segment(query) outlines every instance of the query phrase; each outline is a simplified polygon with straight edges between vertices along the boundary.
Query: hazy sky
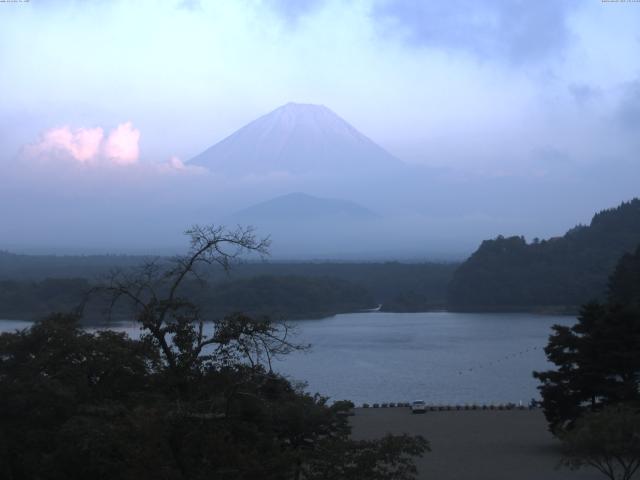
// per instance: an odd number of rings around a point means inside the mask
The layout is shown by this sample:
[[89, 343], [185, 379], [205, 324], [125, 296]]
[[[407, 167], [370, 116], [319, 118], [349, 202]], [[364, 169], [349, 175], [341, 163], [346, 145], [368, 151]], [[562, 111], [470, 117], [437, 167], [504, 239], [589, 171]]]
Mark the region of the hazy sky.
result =
[[34, 142], [43, 131], [61, 126], [110, 129], [129, 121], [140, 133], [140, 157], [149, 161], [165, 161], [174, 155], [186, 160], [254, 118], [290, 100], [327, 105], [400, 158], [409, 161], [503, 172], [524, 169], [540, 173], [559, 162], [590, 162], [628, 158], [638, 150], [640, 134], [640, 4], [604, 2], [597, 0], [531, 0], [341, 1], [303, 0], [244, 1], [54, 1], [34, 0], [0, 5], [0, 141], [4, 161], [27, 143]]
[[[45, 189], [59, 174], [60, 151], [96, 172], [80, 188], [88, 192], [109, 192], [99, 199], [117, 197], [127, 183], [140, 185], [146, 175], [199, 175], [182, 163], [253, 119], [289, 101], [325, 104], [403, 161], [445, 169], [459, 176], [571, 181], [578, 177], [600, 182], [602, 201], [622, 200], [634, 192], [631, 177], [640, 173], [640, 3], [593, 0], [396, 0], [342, 1], [338, 0], [108, 1], [31, 0], [25, 3], [0, 3], [0, 172], [6, 179], [18, 164], [22, 165], [17, 182], [0, 182], [5, 194], [13, 188], [28, 193], [30, 181]], [[100, 176], [119, 178], [117, 188], [100, 182]], [[22, 202], [38, 204], [44, 197], [23, 195]], [[180, 198], [179, 188], [172, 184], [173, 198]], [[118, 166], [117, 175], [106, 167]]]

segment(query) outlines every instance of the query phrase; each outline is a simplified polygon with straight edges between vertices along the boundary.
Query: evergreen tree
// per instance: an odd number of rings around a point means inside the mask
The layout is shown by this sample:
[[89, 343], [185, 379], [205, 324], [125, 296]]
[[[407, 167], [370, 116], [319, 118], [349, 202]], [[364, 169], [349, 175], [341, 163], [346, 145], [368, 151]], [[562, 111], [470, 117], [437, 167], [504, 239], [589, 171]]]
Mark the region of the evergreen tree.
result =
[[640, 401], [640, 310], [637, 300], [640, 296], [640, 247], [635, 254], [623, 256], [610, 280], [610, 290], [607, 304], [589, 303], [582, 307], [577, 324], [571, 327], [556, 325], [545, 349], [548, 359], [558, 368], [543, 372], [534, 372], [534, 376], [543, 383], [539, 388], [543, 399], [542, 405], [551, 430], [555, 432], [570, 426], [587, 411], [598, 411], [605, 405]]
[[486, 240], [455, 272], [448, 288], [448, 303], [451, 308], [461, 310], [517, 310], [540, 308], [575, 312], [579, 306], [592, 299], [606, 300], [607, 280], [622, 255], [633, 251], [640, 241], [640, 199], [636, 198], [617, 207], [597, 213], [593, 218], [589, 226], [578, 226], [570, 230], [563, 236], [528, 244], [523, 237], [498, 237], [493, 240]]

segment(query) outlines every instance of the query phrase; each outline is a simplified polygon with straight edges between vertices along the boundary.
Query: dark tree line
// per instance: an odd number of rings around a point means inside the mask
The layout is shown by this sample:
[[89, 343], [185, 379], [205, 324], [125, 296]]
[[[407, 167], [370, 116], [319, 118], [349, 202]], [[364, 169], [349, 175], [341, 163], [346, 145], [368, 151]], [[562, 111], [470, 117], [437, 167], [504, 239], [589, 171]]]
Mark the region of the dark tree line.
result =
[[244, 251], [265, 253], [268, 244], [256, 238], [251, 231], [196, 228], [190, 231], [191, 247], [188, 255], [176, 258], [169, 267], [151, 262], [137, 269], [114, 273], [108, 282], [92, 292], [115, 307], [123, 302], [130, 307], [143, 332], [139, 341], [111, 331], [92, 333], [80, 329], [77, 316], [56, 314], [29, 329], [0, 336], [0, 477], [12, 480], [51, 479], [303, 479], [412, 479], [417, 474], [413, 460], [429, 448], [423, 437], [390, 436], [374, 441], [351, 441], [347, 415], [351, 406], [348, 401], [329, 405], [324, 397], [310, 395], [270, 370], [271, 358], [304, 347], [293, 343], [286, 325], [241, 314], [213, 320], [213, 330], [203, 328], [208, 317], [185, 295], [185, 281], [198, 277], [198, 266], [216, 264], [226, 269]]
[[11, 319], [32, 319], [41, 318], [51, 312], [58, 311], [69, 311], [77, 307], [82, 301], [86, 293], [90, 288], [90, 283], [85, 279], [61, 278], [53, 279], [49, 278], [39, 281], [0, 280], [0, 318]]
[[[255, 315], [268, 315], [277, 318], [292, 319], [325, 317], [339, 313], [357, 311], [374, 307], [376, 303], [367, 290], [360, 286], [344, 280], [326, 277], [262, 276], [210, 283], [205, 288], [196, 280], [186, 281], [183, 287], [193, 302], [212, 316], [222, 316], [241, 311]], [[96, 284], [84, 279], [70, 279], [58, 278], [39, 281], [0, 281], [0, 318], [13, 319], [39, 319], [54, 311], [71, 311], [82, 303], [87, 292]], [[98, 324], [107, 321], [98, 308], [94, 308], [91, 312], [86, 312], [83, 321]], [[118, 309], [112, 313], [112, 318], [128, 318], [129, 312], [125, 309]]]
[[555, 365], [555, 369], [533, 374], [541, 383], [542, 406], [551, 431], [563, 441], [564, 453], [564, 464], [572, 468], [593, 467], [611, 480], [630, 480], [640, 467], [640, 245], [633, 254], [626, 254], [619, 261], [609, 281], [609, 291], [606, 303], [591, 302], [582, 307], [577, 323], [570, 327], [556, 325], [545, 349], [548, 359]]
[[320, 318], [340, 313], [352, 312], [371, 308], [376, 305], [372, 295], [363, 287], [350, 281], [329, 277], [312, 277], [263, 275], [255, 277], [236, 279], [217, 283], [207, 290], [194, 290], [194, 297], [197, 302], [213, 314], [218, 316], [240, 311], [255, 315], [267, 315], [274, 318], [297, 319]]
[[537, 372], [533, 375], [540, 380], [544, 411], [552, 431], [565, 428], [587, 411], [596, 411], [609, 404], [640, 401], [640, 276], [640, 246], [634, 254], [627, 254], [622, 257], [610, 279], [608, 300], [604, 303], [593, 302], [585, 304], [582, 308], [576, 324], [570, 327], [555, 325], [548, 345], [545, 349], [548, 359], [558, 368], [544, 372]]
[[540, 241], [536, 239], [528, 244], [523, 237], [499, 237], [494, 240], [484, 241], [475, 253], [456, 270], [448, 289], [448, 303], [451, 308], [462, 310], [482, 309], [489, 310], [550, 309], [574, 311], [581, 305], [593, 299], [604, 300], [607, 288], [607, 280], [621, 255], [633, 251], [640, 241], [640, 199], [634, 199], [615, 208], [596, 213], [589, 226], [579, 226], [567, 232], [564, 236]]
[[[359, 263], [320, 261], [298, 262], [280, 262], [245, 261], [238, 263], [229, 273], [211, 269], [207, 273], [211, 285], [210, 294], [215, 296], [218, 289], [225, 291], [215, 302], [225, 307], [233, 305], [232, 298], [241, 290], [255, 289], [252, 297], [256, 298], [272, 283], [276, 289], [275, 294], [281, 296], [279, 305], [286, 317], [297, 318], [300, 307], [289, 303], [294, 289], [301, 289], [311, 303], [328, 305], [324, 312], [317, 307], [306, 309], [304, 317], [335, 313], [344, 310], [344, 306], [356, 305], [353, 310], [359, 309], [366, 295], [366, 307], [380, 303], [387, 311], [420, 311], [445, 307], [447, 286], [458, 264], [421, 262], [411, 263], [389, 262], [373, 262]], [[45, 312], [67, 308], [68, 297], [58, 294], [42, 294], [41, 285], [45, 282], [62, 286], [66, 281], [95, 283], [114, 269], [132, 268], [151, 261], [160, 262], [167, 261], [166, 257], [154, 258], [143, 256], [102, 255], [84, 256], [18, 255], [0, 251], [0, 318], [9, 318], [9, 312], [22, 318], [35, 318]], [[344, 288], [353, 293], [347, 305], [339, 305], [343, 301], [336, 298], [337, 291]], [[320, 288], [330, 294], [323, 300], [312, 295]], [[68, 283], [68, 294], [77, 298], [81, 295]], [[192, 293], [198, 294], [202, 291], [197, 287]], [[273, 310], [266, 301], [265, 310]]]

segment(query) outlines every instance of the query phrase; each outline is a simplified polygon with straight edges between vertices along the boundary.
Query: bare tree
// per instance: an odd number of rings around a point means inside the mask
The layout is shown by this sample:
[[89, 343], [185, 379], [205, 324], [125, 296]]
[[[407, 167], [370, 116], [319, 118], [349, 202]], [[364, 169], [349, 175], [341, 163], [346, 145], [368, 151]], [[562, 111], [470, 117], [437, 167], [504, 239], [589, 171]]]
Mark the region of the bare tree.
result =
[[[104, 284], [93, 290], [108, 295], [110, 312], [123, 301], [128, 303], [134, 318], [140, 325], [144, 336], [157, 346], [168, 368], [182, 371], [196, 369], [205, 364], [229, 365], [242, 359], [253, 366], [264, 363], [271, 372], [271, 361], [274, 355], [283, 354], [302, 347], [293, 344], [289, 339], [289, 327], [283, 323], [276, 324], [267, 318], [254, 319], [242, 314], [237, 314], [221, 319], [203, 319], [200, 308], [184, 295], [182, 290], [188, 279], [196, 279], [201, 285], [207, 285], [204, 276], [209, 266], [218, 266], [227, 272], [241, 255], [251, 253], [266, 257], [270, 244], [269, 238], [258, 238], [251, 227], [228, 230], [221, 226], [195, 226], [185, 232], [190, 240], [190, 248], [185, 255], [177, 256], [168, 261], [150, 261], [135, 269], [113, 272]], [[205, 321], [213, 322], [213, 333], [205, 334]]]

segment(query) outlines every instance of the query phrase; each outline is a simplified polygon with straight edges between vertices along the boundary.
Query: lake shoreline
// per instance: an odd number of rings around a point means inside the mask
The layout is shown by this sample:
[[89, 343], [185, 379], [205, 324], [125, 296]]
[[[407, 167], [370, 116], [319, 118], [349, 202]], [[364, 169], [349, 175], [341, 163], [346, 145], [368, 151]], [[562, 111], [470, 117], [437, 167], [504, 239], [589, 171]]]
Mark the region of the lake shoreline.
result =
[[[311, 345], [310, 349], [272, 358], [274, 371], [293, 381], [307, 383], [305, 390], [312, 394], [318, 393], [334, 401], [348, 399], [357, 405], [378, 403], [409, 402], [420, 398], [433, 405], [527, 405], [532, 398], [539, 398], [538, 385], [531, 372], [550, 368], [544, 352], [552, 326], [558, 324], [569, 326], [575, 322], [571, 317], [533, 315], [520, 313], [474, 314], [443, 312], [409, 313], [366, 312], [340, 315], [322, 319], [290, 322], [290, 339], [300, 345]], [[132, 338], [139, 338], [141, 331], [138, 323], [113, 320], [110, 324], [83, 326], [88, 331], [107, 329], [126, 333]], [[30, 322], [0, 322], [0, 331], [13, 331], [30, 327]], [[204, 333], [212, 336], [215, 325], [207, 322]]]
[[[266, 315], [275, 320], [290, 322], [313, 320], [320, 320], [334, 317], [338, 315], [344, 315], [364, 313], [382, 313], [397, 314], [444, 313], [492, 314], [534, 314], [544, 316], [576, 316], [579, 312], [579, 308], [575, 306], [542, 306], [520, 307], [488, 307], [478, 306], [467, 308], [457, 308], [438, 305], [431, 308], [415, 309], [386, 309], [384, 304], [378, 304], [378, 308], [360, 309], [352, 311], [343, 311], [339, 310], [324, 312], [314, 312], [286, 317], [278, 315], [278, 313], [262, 314], [253, 312], [249, 314], [258, 317]], [[118, 318], [112, 322], [81, 320], [82, 325], [92, 328], [109, 327], [115, 325], [126, 325], [134, 322], [134, 320], [122, 320]], [[0, 319], [0, 322], [4, 321], [35, 322], [46, 317], [44, 316], [34, 316], [28, 313], [14, 315], [9, 319]], [[216, 320], [211, 320], [204, 323], [211, 323]]]

